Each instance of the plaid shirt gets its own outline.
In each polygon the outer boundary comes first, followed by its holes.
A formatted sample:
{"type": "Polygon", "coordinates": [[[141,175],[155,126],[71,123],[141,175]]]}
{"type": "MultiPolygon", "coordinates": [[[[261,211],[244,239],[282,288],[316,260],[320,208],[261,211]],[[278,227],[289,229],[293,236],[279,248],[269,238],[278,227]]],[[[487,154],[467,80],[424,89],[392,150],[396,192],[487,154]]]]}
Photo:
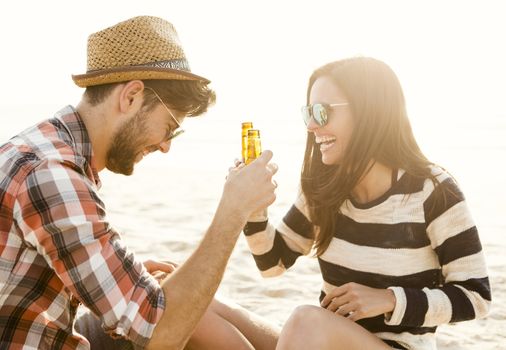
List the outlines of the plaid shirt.
{"type": "Polygon", "coordinates": [[[127,250],[118,233],[108,223],[104,206],[97,193],[101,183],[93,164],[92,147],[84,124],[75,109],[68,106],[51,119],[41,123],[23,132],[0,147],[0,349],[89,349],[89,342],[72,329],[78,304],[82,303],[101,319],[104,328],[109,334],[126,337],[141,348],[146,344],[162,314],[165,303],[162,289],[131,251],[127,250]]]}

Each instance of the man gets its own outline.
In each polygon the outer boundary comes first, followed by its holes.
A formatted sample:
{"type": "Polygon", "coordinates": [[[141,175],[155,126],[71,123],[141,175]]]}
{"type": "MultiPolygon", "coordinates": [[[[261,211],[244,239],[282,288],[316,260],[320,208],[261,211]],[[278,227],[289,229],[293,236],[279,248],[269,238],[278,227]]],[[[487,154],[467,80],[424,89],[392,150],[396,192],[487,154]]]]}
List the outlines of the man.
{"type": "Polygon", "coordinates": [[[274,201],[275,184],[272,179],[278,167],[270,161],[272,153],[268,151],[250,165],[231,169],[224,186],[222,197],[212,222],[199,246],[186,262],[176,269],[170,264],[150,261],[143,263],[126,248],[120,236],[108,223],[105,208],[97,193],[100,183],[98,172],[106,168],[114,172],[129,175],[146,154],[156,151],[168,152],[173,138],[181,133],[180,126],[185,117],[201,115],[214,100],[214,93],[208,86],[209,80],[191,73],[174,27],[163,19],[152,17],[136,17],[91,35],[88,41],[88,69],[86,74],[72,76],[75,83],[86,90],[78,107],[67,106],[50,119],[24,131],[0,147],[0,349],[86,349],[99,346],[168,349],[202,346],[240,349],[275,348],[277,333],[243,310],[212,300],[234,245],[250,214],[266,207],[274,201]],[[80,302],[95,315],[79,324],[79,330],[88,335],[87,340],[73,328],[76,310],[80,302]],[[96,330],[98,324],[116,341],[110,345],[96,330]]]}

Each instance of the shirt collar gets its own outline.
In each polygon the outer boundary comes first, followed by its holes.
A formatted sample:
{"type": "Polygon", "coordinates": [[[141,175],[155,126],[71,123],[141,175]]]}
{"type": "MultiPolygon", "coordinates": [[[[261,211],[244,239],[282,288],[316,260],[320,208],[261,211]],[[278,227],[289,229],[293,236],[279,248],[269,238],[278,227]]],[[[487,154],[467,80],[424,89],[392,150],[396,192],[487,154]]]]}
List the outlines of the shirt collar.
{"type": "Polygon", "coordinates": [[[55,117],[65,126],[73,142],[73,147],[78,155],[84,158],[86,162],[85,172],[90,179],[96,184],[97,188],[101,188],[101,182],[95,165],[92,145],[84,122],[74,106],[68,105],[56,113],[55,117]]]}

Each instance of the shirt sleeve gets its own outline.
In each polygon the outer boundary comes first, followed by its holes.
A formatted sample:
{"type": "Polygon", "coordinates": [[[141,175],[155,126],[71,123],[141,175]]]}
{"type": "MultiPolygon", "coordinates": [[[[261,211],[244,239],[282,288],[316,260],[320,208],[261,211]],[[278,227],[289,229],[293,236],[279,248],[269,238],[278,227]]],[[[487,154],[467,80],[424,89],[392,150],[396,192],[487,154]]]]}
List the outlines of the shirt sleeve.
{"type": "Polygon", "coordinates": [[[103,328],[110,334],[126,337],[138,347],[145,346],[163,312],[165,301],[162,289],[132,252],[128,251],[117,232],[107,223],[105,207],[95,190],[95,186],[75,164],[54,161],[44,161],[28,175],[20,187],[17,195],[14,214],[17,225],[23,233],[25,241],[42,255],[61,280],[64,286],[101,319],[103,328]]]}
{"type": "Polygon", "coordinates": [[[477,229],[472,218],[462,193],[453,179],[449,176],[437,186],[424,203],[426,230],[432,247],[437,255],[442,273],[442,282],[439,287],[418,289],[397,287],[390,287],[396,297],[396,305],[390,319],[385,322],[389,325],[418,326],[427,327],[484,317],[489,311],[491,300],[491,291],[482,249],[477,229]]]}
{"type": "Polygon", "coordinates": [[[274,228],[267,219],[253,222],[248,222],[244,229],[245,236],[257,266],[263,277],[272,277],[280,275],[295,263],[296,259],[300,256],[309,254],[313,245],[316,227],[310,222],[306,202],[302,193],[299,192],[297,199],[278,226],[274,228]]]}

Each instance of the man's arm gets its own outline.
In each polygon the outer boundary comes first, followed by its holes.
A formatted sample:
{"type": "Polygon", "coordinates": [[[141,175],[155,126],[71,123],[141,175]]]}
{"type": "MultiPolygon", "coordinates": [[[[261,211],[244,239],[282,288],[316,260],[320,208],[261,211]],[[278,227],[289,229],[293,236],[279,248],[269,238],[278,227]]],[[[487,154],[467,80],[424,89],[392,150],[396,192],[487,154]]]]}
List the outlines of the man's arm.
{"type": "MultiPolygon", "coordinates": [[[[46,293],[43,298],[52,298],[59,292],[58,300],[68,298],[69,291],[100,318],[104,329],[110,334],[127,337],[137,347],[145,347],[162,314],[165,304],[163,292],[156,280],[149,275],[140,262],[125,246],[117,233],[108,223],[104,205],[91,181],[85,177],[75,164],[63,162],[57,159],[48,159],[40,162],[24,179],[16,192],[13,215],[18,229],[29,249],[36,249],[39,255],[37,264],[49,281],[48,288],[40,291],[46,293]]],[[[68,313],[67,304],[60,302],[48,307],[46,318],[55,320],[68,313]]]]}
{"type": "Polygon", "coordinates": [[[278,168],[274,165],[268,163],[272,156],[272,152],[264,151],[262,156],[248,166],[231,170],[224,188],[223,194],[213,220],[201,243],[187,261],[161,283],[165,296],[165,310],[153,333],[147,349],[183,349],[199,321],[209,306],[222,278],[226,265],[240,233],[246,223],[247,218],[252,212],[266,207],[274,201],[275,197],[274,192],[275,186],[272,182],[272,177],[278,168]]]}

